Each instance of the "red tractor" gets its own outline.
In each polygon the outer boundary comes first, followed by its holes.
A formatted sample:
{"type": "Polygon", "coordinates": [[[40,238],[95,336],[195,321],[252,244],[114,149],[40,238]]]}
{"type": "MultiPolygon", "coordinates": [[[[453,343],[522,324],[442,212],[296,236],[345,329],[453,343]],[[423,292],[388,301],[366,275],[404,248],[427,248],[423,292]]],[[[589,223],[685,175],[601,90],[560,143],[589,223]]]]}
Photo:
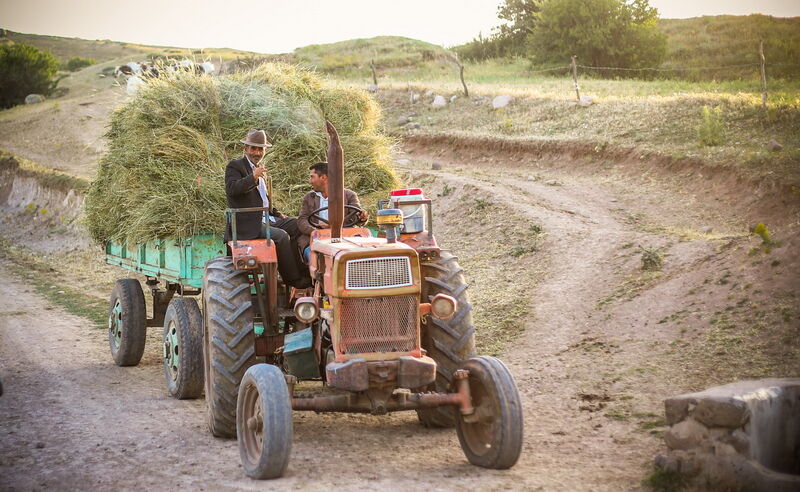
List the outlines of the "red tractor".
{"type": "MultiPolygon", "coordinates": [[[[280,477],[287,468],[293,434],[292,411],[364,412],[376,415],[414,409],[425,426],[455,426],[463,450],[471,464],[500,470],[514,466],[521,452],[523,431],[522,408],[515,382],[504,364],[494,357],[475,357],[471,312],[465,284],[457,259],[438,247],[432,229],[431,201],[418,194],[397,194],[390,203],[380,205],[376,218],[383,237],[373,237],[369,229],[355,226],[359,210],[343,206],[343,155],[336,130],[329,124],[329,229],[316,230],[311,239],[309,267],[314,286],[304,291],[286,288],[278,280],[274,245],[267,240],[230,241],[231,254],[207,262],[202,286],[204,379],[210,429],[215,436],[237,436],[242,465],[248,476],[259,479],[280,477]],[[295,394],[295,385],[302,380],[323,381],[325,388],[317,394],[295,394]]],[[[229,210],[229,216],[247,210],[229,210]]]]}

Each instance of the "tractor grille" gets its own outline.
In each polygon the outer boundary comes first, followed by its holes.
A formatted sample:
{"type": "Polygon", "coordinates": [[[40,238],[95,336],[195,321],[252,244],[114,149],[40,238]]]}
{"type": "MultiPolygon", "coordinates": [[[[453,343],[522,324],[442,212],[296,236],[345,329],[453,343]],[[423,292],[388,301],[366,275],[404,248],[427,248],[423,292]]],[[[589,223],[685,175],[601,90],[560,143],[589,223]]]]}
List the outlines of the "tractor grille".
{"type": "Polygon", "coordinates": [[[417,308],[418,296],[393,296],[389,297],[357,298],[341,299],[340,334],[339,352],[345,354],[353,354],[379,352],[408,352],[417,348],[417,308]]]}
{"type": "Polygon", "coordinates": [[[403,256],[392,257],[370,258],[347,261],[346,282],[347,289],[368,289],[407,286],[412,284],[412,277],[409,257],[403,256]]]}

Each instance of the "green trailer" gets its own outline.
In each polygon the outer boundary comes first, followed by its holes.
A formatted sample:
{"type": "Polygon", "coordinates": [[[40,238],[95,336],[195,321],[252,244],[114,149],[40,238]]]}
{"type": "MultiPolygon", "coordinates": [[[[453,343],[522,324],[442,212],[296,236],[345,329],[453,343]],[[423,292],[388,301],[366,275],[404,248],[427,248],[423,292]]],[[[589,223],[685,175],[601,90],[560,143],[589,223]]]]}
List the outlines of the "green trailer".
{"type": "Polygon", "coordinates": [[[226,254],[226,246],[221,235],[201,234],[187,238],[161,238],[138,244],[129,244],[125,241],[110,241],[105,244],[106,262],[145,276],[145,283],[152,297],[152,311],[148,317],[142,284],[135,278],[118,279],[110,297],[108,329],[110,350],[116,364],[122,366],[135,366],[140,362],[144,350],[147,327],[163,326],[163,342],[164,372],[170,394],[177,398],[197,398],[203,391],[202,316],[196,298],[201,292],[206,262],[226,254]]]}

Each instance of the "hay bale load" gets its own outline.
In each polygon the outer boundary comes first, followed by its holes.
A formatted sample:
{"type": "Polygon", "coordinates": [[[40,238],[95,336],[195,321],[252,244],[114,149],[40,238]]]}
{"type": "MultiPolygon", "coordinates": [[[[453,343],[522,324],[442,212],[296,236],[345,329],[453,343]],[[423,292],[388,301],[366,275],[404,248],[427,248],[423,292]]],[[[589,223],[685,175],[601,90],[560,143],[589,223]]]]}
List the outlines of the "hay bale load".
{"type": "Polygon", "coordinates": [[[390,165],[391,141],[379,131],[380,109],[376,102],[364,91],[325,84],[310,72],[286,64],[266,64],[252,71],[214,78],[181,73],[148,82],[130,102],[115,111],[108,134],[109,150],[101,160],[97,176],[88,193],[86,204],[86,223],[93,238],[100,242],[123,239],[135,243],[168,236],[186,237],[202,232],[223,233],[225,208],[224,169],[229,160],[242,156],[241,139],[250,128],[264,128],[274,146],[264,159],[273,182],[274,198],[279,209],[296,214],[303,195],[310,190],[307,180],[309,165],[325,159],[327,144],[324,121],[329,119],[339,131],[345,156],[345,185],[359,193],[363,204],[370,205],[399,183],[390,165]]]}

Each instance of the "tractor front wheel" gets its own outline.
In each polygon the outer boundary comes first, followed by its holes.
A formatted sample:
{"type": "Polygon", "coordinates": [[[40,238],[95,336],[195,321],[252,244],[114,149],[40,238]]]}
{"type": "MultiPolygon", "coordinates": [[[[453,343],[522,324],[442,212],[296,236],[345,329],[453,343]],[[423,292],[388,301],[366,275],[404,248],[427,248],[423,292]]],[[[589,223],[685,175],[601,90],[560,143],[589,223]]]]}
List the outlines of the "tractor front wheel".
{"type": "Polygon", "coordinates": [[[272,479],[282,476],[288,465],[293,435],[292,408],[284,375],[278,367],[264,363],[251,366],[245,374],[239,387],[236,424],[239,451],[242,466],[247,476],[254,479],[272,479]]]}
{"type": "Polygon", "coordinates": [[[112,356],[116,365],[121,366],[136,366],[140,361],[144,351],[146,335],[146,310],[144,296],[141,285],[137,279],[117,279],[110,298],[108,320],[108,332],[109,344],[112,356]]]}
{"type": "MultiPolygon", "coordinates": [[[[422,346],[437,363],[437,372],[435,382],[425,390],[443,393],[450,389],[454,372],[468,359],[475,356],[474,327],[471,314],[472,306],[466,291],[468,286],[463,276],[463,270],[459,265],[456,257],[443,250],[437,260],[421,264],[423,280],[421,296],[421,302],[428,303],[437,293],[443,293],[454,297],[458,304],[455,314],[448,320],[437,319],[432,316],[426,316],[421,325],[422,346]]],[[[417,410],[419,420],[427,427],[452,427],[455,423],[451,407],[435,407],[417,410]]]]}
{"type": "Polygon", "coordinates": [[[164,374],[170,395],[178,399],[189,399],[199,397],[203,389],[202,326],[202,316],[196,300],[192,298],[173,298],[170,302],[166,311],[164,321],[163,344],[163,352],[164,374]]]}
{"type": "Polygon", "coordinates": [[[209,261],[206,265],[202,289],[204,325],[204,358],[205,390],[209,427],[215,437],[236,437],[236,415],[237,397],[240,381],[249,367],[256,363],[252,300],[250,288],[250,277],[246,271],[235,270],[231,257],[220,257],[209,261]]]}
{"type": "Polygon", "coordinates": [[[469,371],[468,381],[474,413],[464,416],[457,409],[456,428],[461,447],[470,463],[481,467],[493,469],[508,469],[516,463],[521,453],[523,434],[523,423],[521,403],[516,385],[512,376],[504,364],[494,357],[480,356],[469,360],[461,367],[469,371]]]}

